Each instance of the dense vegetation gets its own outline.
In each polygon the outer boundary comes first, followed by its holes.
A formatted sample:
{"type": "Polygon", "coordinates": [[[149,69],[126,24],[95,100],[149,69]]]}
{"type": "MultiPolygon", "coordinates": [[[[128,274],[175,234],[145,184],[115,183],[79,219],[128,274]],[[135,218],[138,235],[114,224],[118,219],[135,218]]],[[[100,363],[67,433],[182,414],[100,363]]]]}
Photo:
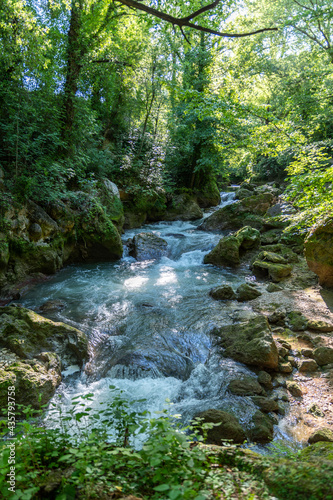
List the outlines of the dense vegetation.
{"type": "Polygon", "coordinates": [[[76,1],[4,0],[0,12],[0,64],[2,77],[0,87],[0,164],[5,171],[6,183],[20,199],[30,198],[42,203],[104,176],[109,177],[130,193],[159,193],[182,188],[203,190],[213,182],[238,181],[251,177],[260,180],[283,180],[288,173],[291,183],[290,197],[297,200],[304,211],[315,206],[317,216],[331,208],[327,187],[331,181],[331,161],[333,129],[332,98],[332,8],[323,0],[288,1],[248,0],[244,2],[214,2],[209,9],[202,9],[202,2],[148,2],[149,6],[131,1],[82,0],[76,1]],[[202,32],[187,24],[204,26],[202,32]],[[203,12],[191,19],[191,13],[203,12]],[[256,32],[260,32],[250,36],[239,35],[256,32]]]}

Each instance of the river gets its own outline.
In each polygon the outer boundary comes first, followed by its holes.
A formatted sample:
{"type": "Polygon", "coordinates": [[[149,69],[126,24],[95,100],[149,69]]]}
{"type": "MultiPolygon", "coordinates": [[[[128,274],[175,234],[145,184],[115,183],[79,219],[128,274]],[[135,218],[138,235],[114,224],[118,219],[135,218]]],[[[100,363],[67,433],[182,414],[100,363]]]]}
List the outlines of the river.
{"type": "MultiPolygon", "coordinates": [[[[62,300],[66,306],[60,311],[43,314],[53,320],[66,322],[88,334],[92,358],[81,373],[77,367],[72,367],[63,374],[64,378],[54,400],[61,394],[63,406],[69,405],[73,396],[93,393],[93,406],[114,397],[110,384],[123,391],[122,396],[130,401],[145,399],[134,406],[139,410],[147,410],[152,414],[170,407],[166,400],[173,402],[170,412],[180,414],[186,422],[199,411],[214,408],[232,411],[243,425],[249,421],[256,409],[250,398],[230,395],[226,390],[229,381],[243,374],[253,375],[252,371],[240,363],[222,357],[210,334],[213,327],[231,323],[251,316],[251,308],[248,304],[225,301],[214,301],[209,295],[210,289],[221,284],[230,284],[235,288],[242,282],[255,280],[245,265],[236,271],[203,264],[203,256],[216,245],[222,235],[196,230],[202,219],[194,222],[162,222],[146,225],[139,229],[125,231],[123,242],[140,232],[152,232],[168,242],[168,255],[160,259],[138,262],[127,254],[127,246],[121,261],[68,266],[48,281],[32,290],[20,301],[26,307],[36,310],[47,300],[62,300]]],[[[221,207],[233,202],[235,193],[221,193],[221,207]]],[[[276,426],[276,437],[281,434],[276,426]]],[[[211,210],[205,213],[205,218],[210,214],[211,210]]]]}

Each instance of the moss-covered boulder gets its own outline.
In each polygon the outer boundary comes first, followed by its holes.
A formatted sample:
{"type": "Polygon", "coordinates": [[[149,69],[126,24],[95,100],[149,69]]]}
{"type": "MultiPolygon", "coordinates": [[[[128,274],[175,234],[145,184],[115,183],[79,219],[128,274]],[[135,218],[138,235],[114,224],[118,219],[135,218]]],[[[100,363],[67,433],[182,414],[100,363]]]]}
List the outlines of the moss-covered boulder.
{"type": "Polygon", "coordinates": [[[319,278],[319,283],[324,286],[333,287],[333,217],[327,217],[325,220],[313,228],[304,243],[305,249],[305,256],[309,267],[319,278]]]}
{"type": "Polygon", "coordinates": [[[313,444],[319,442],[328,442],[333,443],[333,433],[332,429],[328,428],[322,428],[314,431],[310,436],[308,440],[309,444],[313,444]]]}
{"type": "Polygon", "coordinates": [[[205,219],[205,221],[197,228],[201,230],[212,231],[220,231],[228,229],[234,230],[247,226],[260,230],[264,228],[264,220],[263,215],[274,198],[271,194],[265,195],[252,196],[221,208],[205,219]]]}
{"type": "Polygon", "coordinates": [[[224,285],[217,287],[210,290],[209,295],[215,300],[232,300],[236,298],[236,295],[233,289],[230,285],[224,285]]]}
{"type": "Polygon", "coordinates": [[[237,301],[242,302],[253,300],[261,295],[262,295],[260,291],[256,285],[255,284],[247,283],[243,283],[238,287],[236,291],[236,295],[237,301]]]}
{"type": "Polygon", "coordinates": [[[327,365],[333,363],[333,348],[324,346],[320,346],[313,351],[313,357],[319,366],[322,366],[327,365]]]}
{"type": "Polygon", "coordinates": [[[333,462],[333,442],[325,441],[320,440],[303,449],[300,453],[300,458],[303,460],[309,461],[321,459],[329,460],[333,462]]]}
{"type": "Polygon", "coordinates": [[[143,233],[136,234],[133,238],[129,243],[129,254],[135,258],[139,261],[154,259],[158,259],[167,254],[167,243],[164,239],[159,237],[152,233],[143,233]]]}
{"type": "Polygon", "coordinates": [[[246,376],[240,379],[234,379],[230,381],[227,387],[228,391],[238,396],[246,396],[259,395],[265,393],[262,387],[259,383],[256,378],[246,376]]]}
{"type": "Polygon", "coordinates": [[[282,234],[282,230],[280,229],[271,229],[261,234],[261,244],[263,245],[267,245],[278,244],[280,240],[282,234]]]}
{"type": "Polygon", "coordinates": [[[290,330],[295,331],[303,331],[307,329],[308,322],[307,318],[300,312],[298,311],[290,311],[287,315],[287,325],[290,330]]]}
{"type": "Polygon", "coordinates": [[[272,441],[273,438],[274,428],[272,419],[267,415],[263,413],[258,409],[253,416],[251,420],[249,432],[252,441],[260,443],[266,443],[272,441]]]}
{"type": "Polygon", "coordinates": [[[7,306],[0,308],[0,347],[5,347],[9,349],[22,359],[34,359],[42,352],[54,352],[59,356],[64,367],[73,364],[77,364],[82,365],[84,359],[88,359],[88,350],[87,339],[84,333],[71,326],[61,323],[56,323],[48,319],[43,317],[28,309],[21,307],[7,306]]]}
{"type": "Polygon", "coordinates": [[[259,407],[260,410],[265,413],[275,412],[279,412],[279,407],[278,402],[270,398],[265,397],[258,395],[256,395],[251,398],[254,404],[259,407]]]}
{"type": "Polygon", "coordinates": [[[288,380],[287,379],[286,384],[287,389],[293,396],[298,397],[302,397],[303,393],[303,392],[300,386],[296,381],[288,380]]]}
{"type": "Polygon", "coordinates": [[[243,199],[254,195],[253,190],[248,189],[244,187],[242,187],[238,189],[235,194],[236,198],[236,199],[241,200],[243,199]]]}
{"type": "Polygon", "coordinates": [[[204,257],[204,263],[209,264],[207,263],[223,266],[230,266],[234,267],[239,265],[241,255],[248,250],[260,245],[260,235],[259,231],[249,226],[246,226],[241,229],[232,235],[222,238],[214,249],[204,257]]]}
{"type": "Polygon", "coordinates": [[[211,332],[215,335],[217,343],[225,349],[224,355],[251,366],[255,366],[259,368],[266,368],[274,370],[278,368],[278,353],[276,345],[271,333],[267,319],[263,316],[255,316],[250,321],[232,324],[216,328],[211,332]]]}
{"type": "Polygon", "coordinates": [[[333,324],[324,321],[318,320],[309,320],[307,326],[310,330],[312,330],[322,332],[332,332],[333,330],[333,324]]]}
{"type": "Polygon", "coordinates": [[[267,276],[274,282],[280,282],[285,278],[291,275],[292,270],[292,266],[288,264],[277,262],[278,260],[283,258],[277,254],[272,253],[268,252],[261,252],[254,261],[251,266],[252,271],[259,277],[263,277],[267,276]]]}
{"type": "Polygon", "coordinates": [[[213,409],[209,409],[197,414],[196,417],[202,419],[202,423],[210,423],[219,424],[208,430],[207,435],[207,444],[214,444],[221,445],[224,440],[231,440],[235,443],[242,443],[245,441],[246,437],[245,433],[235,416],[230,413],[224,411],[213,409]]]}
{"type": "MultiPolygon", "coordinates": [[[[8,387],[15,386],[15,400],[17,405],[22,405],[26,406],[31,405],[33,409],[38,409],[49,401],[54,394],[61,381],[60,359],[54,353],[44,353],[43,359],[48,358],[48,361],[33,360],[17,361],[11,364],[4,369],[0,369],[0,406],[3,410],[7,406],[8,402],[7,391],[8,387]]],[[[16,409],[20,414],[20,408],[16,409]]]]}

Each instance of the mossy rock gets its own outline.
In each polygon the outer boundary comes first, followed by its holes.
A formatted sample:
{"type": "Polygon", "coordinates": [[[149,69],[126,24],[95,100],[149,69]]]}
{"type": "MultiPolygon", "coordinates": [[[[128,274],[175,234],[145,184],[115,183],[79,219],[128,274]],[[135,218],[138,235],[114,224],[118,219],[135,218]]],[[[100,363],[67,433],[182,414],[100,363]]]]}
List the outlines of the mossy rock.
{"type": "Polygon", "coordinates": [[[262,295],[260,291],[255,284],[245,283],[243,283],[238,287],[236,291],[236,295],[237,301],[241,302],[253,300],[258,297],[262,295]]]}
{"type": "Polygon", "coordinates": [[[275,412],[279,412],[279,407],[278,402],[272,399],[258,395],[256,395],[251,398],[255,405],[258,406],[261,411],[265,413],[275,412]]]}
{"type": "Polygon", "coordinates": [[[303,331],[307,329],[308,321],[308,320],[301,312],[297,311],[292,311],[287,314],[287,319],[288,327],[293,331],[303,331]]]}
{"type": "Polygon", "coordinates": [[[271,229],[261,234],[261,244],[264,245],[268,245],[277,244],[281,238],[282,230],[278,229],[271,229]]]}
{"type": "Polygon", "coordinates": [[[312,229],[304,244],[305,248],[305,256],[309,267],[314,273],[318,275],[320,284],[329,287],[333,287],[333,217],[329,216],[312,229]]]}
{"type": "Polygon", "coordinates": [[[220,286],[210,290],[209,295],[215,300],[232,300],[236,298],[235,292],[234,291],[231,286],[227,285],[223,285],[221,286],[220,286]]]}
{"type": "Polygon", "coordinates": [[[326,460],[314,460],[307,462],[297,460],[293,461],[284,459],[275,460],[275,463],[264,471],[264,479],[271,492],[278,498],[284,499],[303,500],[320,500],[333,498],[333,483],[327,479],[333,476],[333,462],[326,460]]]}
{"type": "Polygon", "coordinates": [[[333,348],[324,346],[320,346],[313,351],[313,357],[319,366],[322,366],[327,365],[333,363],[333,348]]]}
{"type": "Polygon", "coordinates": [[[224,411],[213,409],[209,409],[197,414],[196,417],[202,419],[202,423],[209,423],[220,424],[215,426],[207,431],[207,444],[214,444],[221,445],[224,440],[231,440],[235,443],[242,443],[245,441],[246,437],[245,433],[235,416],[230,413],[224,411]]]}
{"type": "Polygon", "coordinates": [[[64,366],[75,364],[82,365],[84,359],[88,359],[88,348],[87,339],[84,333],[77,329],[63,323],[56,323],[39,315],[32,311],[23,307],[7,306],[0,309],[0,346],[6,347],[23,359],[33,359],[43,351],[55,352],[59,355],[64,366]]]}
{"type": "MultiPolygon", "coordinates": [[[[26,406],[31,405],[33,409],[38,409],[52,398],[56,389],[61,381],[60,360],[58,357],[58,364],[53,363],[53,367],[49,367],[44,363],[35,360],[31,361],[19,361],[12,364],[5,369],[0,369],[0,407],[4,408],[8,405],[7,396],[8,387],[15,386],[15,401],[17,405],[22,405],[26,406]]],[[[20,413],[19,407],[17,412],[20,413]]]]}
{"type": "Polygon", "coordinates": [[[272,279],[273,282],[277,283],[281,281],[285,278],[291,275],[292,270],[292,266],[288,264],[278,264],[270,262],[265,261],[255,260],[252,265],[251,268],[255,274],[261,277],[267,276],[272,279]]]}
{"type": "Polygon", "coordinates": [[[310,461],[314,460],[315,461],[319,459],[331,460],[333,464],[333,442],[326,441],[318,441],[303,449],[300,453],[300,458],[304,461],[310,461]]]}
{"type": "Polygon", "coordinates": [[[265,245],[262,249],[262,250],[268,252],[272,252],[276,254],[278,254],[284,258],[287,263],[295,263],[299,261],[299,257],[298,256],[292,249],[285,245],[281,243],[277,243],[279,244],[265,245]]]}
{"type": "Polygon", "coordinates": [[[327,428],[322,428],[314,431],[311,435],[308,440],[309,444],[313,444],[319,442],[326,442],[333,443],[333,432],[331,429],[327,428]]]}
{"type": "Polygon", "coordinates": [[[259,443],[266,443],[272,441],[273,437],[273,430],[274,432],[273,422],[271,418],[259,410],[257,410],[253,416],[251,420],[251,428],[249,429],[249,433],[252,441],[259,443]]]}
{"type": "Polygon", "coordinates": [[[278,353],[277,348],[271,333],[267,319],[263,316],[256,316],[250,321],[228,325],[214,329],[212,332],[216,337],[216,341],[225,349],[224,355],[251,366],[255,366],[259,368],[277,369],[278,365],[278,353]]]}
{"type": "Polygon", "coordinates": [[[265,392],[262,387],[256,379],[252,377],[244,377],[241,379],[235,379],[230,381],[227,387],[228,391],[238,396],[246,396],[259,395],[265,392]]]}
{"type": "Polygon", "coordinates": [[[204,257],[204,263],[206,264],[211,263],[220,266],[228,266],[235,267],[240,264],[240,257],[242,253],[260,244],[260,235],[259,231],[249,226],[246,226],[241,229],[232,235],[222,238],[212,251],[204,257]]]}
{"type": "Polygon", "coordinates": [[[9,248],[9,244],[7,240],[0,239],[0,269],[3,269],[7,267],[9,261],[10,253],[9,248]]]}
{"type": "Polygon", "coordinates": [[[188,193],[181,193],[173,197],[170,205],[168,205],[167,210],[164,215],[164,220],[168,221],[181,220],[185,221],[190,220],[195,220],[199,219],[203,217],[203,213],[197,202],[197,200],[195,196],[188,193]]]}
{"type": "Polygon", "coordinates": [[[240,187],[236,192],[236,199],[241,200],[243,199],[254,195],[253,191],[248,189],[244,187],[240,187]]]}

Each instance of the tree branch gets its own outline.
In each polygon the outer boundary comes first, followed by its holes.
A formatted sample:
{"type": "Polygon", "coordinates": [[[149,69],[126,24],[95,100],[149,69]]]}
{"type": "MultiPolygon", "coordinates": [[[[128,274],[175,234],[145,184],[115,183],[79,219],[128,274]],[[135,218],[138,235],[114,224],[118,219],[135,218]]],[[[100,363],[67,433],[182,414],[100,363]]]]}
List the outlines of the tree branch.
{"type": "Polygon", "coordinates": [[[244,33],[231,33],[221,32],[189,22],[189,20],[208,10],[213,9],[219,2],[217,0],[203,8],[184,18],[176,18],[164,12],[155,9],[133,0],[115,0],[118,2],[131,8],[143,11],[165,21],[178,26],[181,28],[185,26],[207,33],[222,37],[237,38],[245,37],[268,31],[277,31],[279,28],[266,28],[244,33]]]}

